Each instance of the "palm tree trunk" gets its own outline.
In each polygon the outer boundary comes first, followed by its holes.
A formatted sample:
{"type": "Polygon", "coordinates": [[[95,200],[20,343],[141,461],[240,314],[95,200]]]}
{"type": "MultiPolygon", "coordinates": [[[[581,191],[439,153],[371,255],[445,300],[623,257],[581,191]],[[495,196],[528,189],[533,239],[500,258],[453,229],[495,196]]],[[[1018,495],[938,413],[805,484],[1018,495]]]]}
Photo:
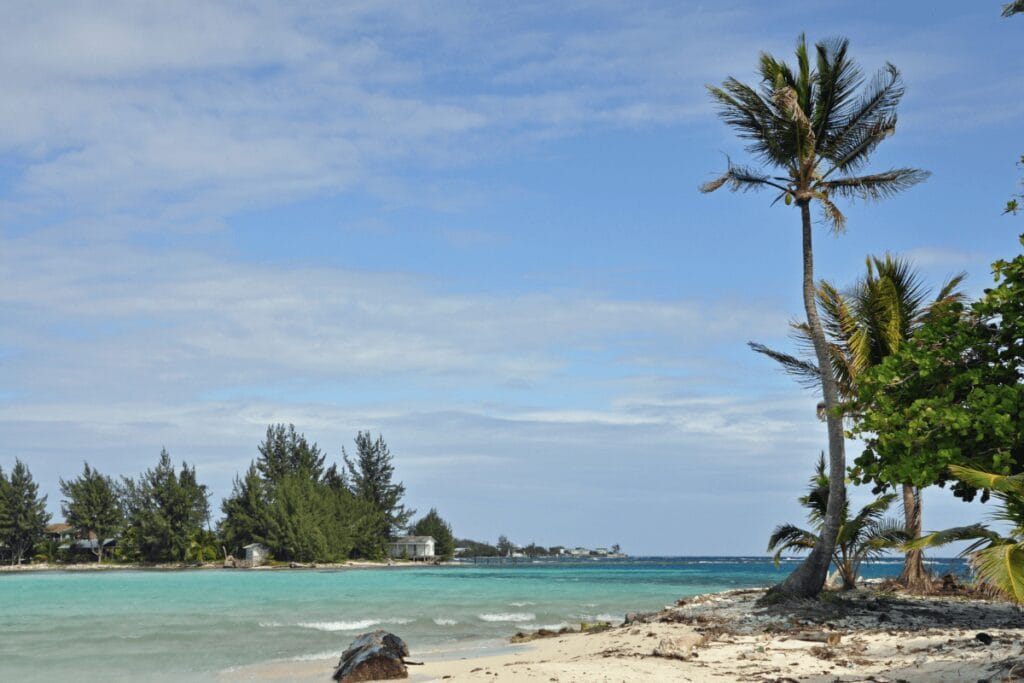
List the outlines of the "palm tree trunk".
{"type": "MultiPolygon", "coordinates": [[[[898,581],[912,591],[922,591],[928,589],[931,584],[931,577],[923,562],[923,551],[919,549],[907,551],[903,568],[898,581]]],[[[906,529],[913,539],[919,538],[921,534],[922,523],[920,490],[908,484],[903,484],[902,490],[906,529]]]]}
{"type": "Polygon", "coordinates": [[[780,584],[773,588],[772,593],[798,597],[813,597],[820,593],[826,581],[845,502],[845,477],[846,473],[844,437],[841,418],[835,410],[838,404],[838,393],[829,358],[825,335],[817,312],[813,262],[812,232],[809,199],[797,197],[801,212],[803,239],[803,295],[808,324],[820,372],[826,415],[829,451],[829,498],[819,540],[807,558],[780,584]]]}

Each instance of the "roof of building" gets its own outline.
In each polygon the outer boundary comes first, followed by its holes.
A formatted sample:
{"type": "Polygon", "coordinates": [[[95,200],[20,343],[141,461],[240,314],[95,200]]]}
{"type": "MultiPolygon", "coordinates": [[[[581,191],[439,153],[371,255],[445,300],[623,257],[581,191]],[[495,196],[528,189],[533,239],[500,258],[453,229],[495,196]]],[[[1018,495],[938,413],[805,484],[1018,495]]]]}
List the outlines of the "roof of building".
{"type": "Polygon", "coordinates": [[[56,523],[45,526],[45,533],[61,533],[73,530],[73,526],[69,524],[65,523],[56,523]]]}
{"type": "Polygon", "coordinates": [[[256,542],[243,546],[243,549],[255,548],[260,547],[258,548],[263,548],[267,547],[263,544],[258,542],[256,542]]]}
{"type": "Polygon", "coordinates": [[[391,543],[396,544],[421,544],[431,542],[436,542],[432,536],[407,536],[397,538],[391,543]]]}

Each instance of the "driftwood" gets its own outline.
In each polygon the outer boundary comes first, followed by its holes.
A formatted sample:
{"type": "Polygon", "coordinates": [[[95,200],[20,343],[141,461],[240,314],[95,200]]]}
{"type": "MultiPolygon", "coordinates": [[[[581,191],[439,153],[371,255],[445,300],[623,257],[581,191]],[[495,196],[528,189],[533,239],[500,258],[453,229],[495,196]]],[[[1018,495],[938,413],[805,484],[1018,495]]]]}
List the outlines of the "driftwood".
{"type": "Polygon", "coordinates": [[[791,639],[812,642],[819,642],[826,643],[831,646],[837,645],[841,642],[842,636],[839,632],[797,632],[786,635],[791,639]]]}
{"type": "Polygon", "coordinates": [[[353,683],[378,680],[403,679],[408,677],[405,659],[409,654],[408,648],[402,639],[391,633],[380,630],[358,636],[341,656],[332,678],[340,683],[353,683]]]}

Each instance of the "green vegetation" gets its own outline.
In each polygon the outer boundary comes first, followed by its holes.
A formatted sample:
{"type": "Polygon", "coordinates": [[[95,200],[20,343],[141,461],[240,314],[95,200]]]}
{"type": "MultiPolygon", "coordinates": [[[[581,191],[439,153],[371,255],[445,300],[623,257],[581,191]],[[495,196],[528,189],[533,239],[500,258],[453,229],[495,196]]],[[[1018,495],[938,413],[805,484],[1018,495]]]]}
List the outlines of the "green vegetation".
{"type": "Polygon", "coordinates": [[[45,510],[46,496],[38,497],[38,485],[34,482],[28,467],[17,459],[8,479],[0,468],[0,542],[7,550],[11,564],[21,564],[26,556],[31,557],[34,546],[42,540],[45,527],[49,521],[50,516],[45,510]]]}
{"type": "Polygon", "coordinates": [[[953,465],[949,472],[960,481],[973,488],[991,490],[999,502],[999,507],[993,516],[994,520],[1011,524],[1009,535],[1003,535],[980,524],[949,529],[931,533],[908,544],[916,548],[937,547],[958,541],[974,541],[962,554],[968,556],[978,578],[982,583],[994,588],[1018,603],[1024,603],[1024,475],[1005,476],[953,465]]]}
{"type": "MultiPolygon", "coordinates": [[[[811,204],[819,206],[825,223],[836,233],[845,230],[845,217],[833,200],[837,198],[879,200],[900,192],[924,180],[928,174],[915,168],[897,168],[879,173],[859,175],[877,146],[896,129],[896,109],[904,91],[899,72],[891,63],[866,86],[860,68],[847,56],[848,40],[817,42],[812,56],[802,35],[796,48],[796,70],[763,52],[760,61],[761,86],[757,89],[729,77],[721,87],[708,87],[723,120],[749,142],[747,150],[777,173],[730,163],[723,175],[700,188],[708,193],[727,185],[732,191],[771,190],[788,206],[794,205],[800,210],[803,244],[803,294],[807,328],[819,368],[830,367],[827,339],[816,306],[811,223],[811,204]]],[[[819,540],[805,562],[775,589],[781,593],[799,596],[818,595],[826,579],[845,503],[845,447],[837,383],[831,372],[820,373],[828,432],[831,490],[819,540]]]]}
{"type": "MultiPolygon", "coordinates": [[[[886,549],[894,547],[908,538],[904,526],[893,520],[885,520],[883,516],[896,498],[895,494],[887,494],[879,497],[862,508],[855,517],[850,517],[849,502],[845,501],[832,560],[842,579],[844,589],[855,588],[860,566],[865,559],[880,556],[886,549]]],[[[821,454],[807,494],[798,500],[808,511],[808,519],[814,528],[813,532],[790,524],[779,525],[772,533],[767,548],[769,552],[774,551],[774,559],[777,565],[783,553],[790,551],[810,551],[817,545],[824,522],[830,493],[829,478],[825,470],[824,454],[821,454]]]]}
{"type": "Polygon", "coordinates": [[[455,542],[451,527],[437,512],[436,508],[431,508],[426,515],[415,523],[412,529],[412,534],[418,536],[432,536],[435,540],[435,553],[440,559],[449,560],[454,558],[455,542]]]}
{"type": "Polygon", "coordinates": [[[98,542],[92,550],[96,555],[98,563],[104,560],[104,541],[115,536],[121,529],[124,519],[124,514],[114,481],[93,469],[85,462],[82,475],[70,481],[59,480],[61,493],[64,497],[61,508],[66,522],[77,529],[86,540],[93,534],[98,542]]]}
{"type": "MultiPolygon", "coordinates": [[[[992,267],[998,284],[967,309],[955,302],[921,326],[911,340],[877,366],[865,372],[858,385],[857,422],[852,433],[862,436],[867,448],[857,460],[855,472],[859,479],[882,482],[909,482],[918,487],[948,483],[952,464],[1010,476],[1024,471],[1024,383],[1024,347],[1020,341],[1024,336],[1024,253],[1009,261],[998,260],[992,267]]],[[[953,487],[955,495],[971,500],[978,489],[969,480],[958,480],[953,487]]]]}
{"type": "Polygon", "coordinates": [[[182,463],[180,472],[176,473],[168,453],[164,448],[160,454],[157,466],[143,473],[138,479],[123,478],[120,490],[121,501],[126,514],[126,525],[118,545],[118,552],[121,558],[153,562],[182,562],[187,560],[190,549],[209,521],[209,507],[206,487],[197,482],[194,468],[182,463]]]}
{"type": "Polygon", "coordinates": [[[265,440],[259,447],[259,456],[242,479],[235,479],[233,494],[223,501],[220,532],[228,552],[240,556],[244,545],[254,542],[265,543],[276,560],[307,562],[333,562],[352,558],[379,559],[384,556],[387,542],[405,524],[412,513],[401,505],[404,486],[392,482],[393,470],[390,452],[382,437],[372,440],[369,433],[360,432],[356,439],[358,456],[355,462],[345,458],[345,467],[339,468],[335,463],[325,468],[325,457],[317,445],[311,444],[291,426],[275,425],[268,427],[265,440]]]}
{"type": "Polygon", "coordinates": [[[400,503],[405,491],[404,484],[392,482],[393,470],[389,448],[380,435],[375,441],[369,432],[359,432],[355,438],[356,448],[356,459],[354,463],[343,449],[343,456],[348,478],[351,482],[351,491],[357,498],[370,504],[375,512],[380,516],[377,532],[381,538],[390,538],[406,527],[415,510],[408,510],[400,503]]]}
{"type": "MultiPolygon", "coordinates": [[[[856,418],[853,410],[859,379],[865,370],[876,366],[899,349],[930,319],[944,307],[963,300],[958,289],[965,275],[960,274],[947,281],[934,298],[909,261],[887,255],[867,259],[867,274],[844,292],[828,281],[821,281],[817,291],[817,304],[826,334],[832,373],[836,381],[843,413],[847,418],[856,418]]],[[[777,351],[756,343],[750,343],[753,349],[774,359],[806,386],[820,386],[820,371],[814,359],[798,357],[777,351]]],[[[873,479],[877,493],[891,486],[901,487],[906,529],[914,538],[920,535],[922,517],[920,489],[908,481],[884,481],[873,479]]],[[[921,550],[908,550],[900,582],[912,588],[924,588],[929,581],[921,550]]],[[[793,323],[794,335],[804,349],[812,347],[806,323],[793,323]]]]}
{"type": "MultiPolygon", "coordinates": [[[[118,483],[85,463],[81,475],[69,480],[59,479],[62,513],[79,541],[84,541],[99,562],[109,558],[106,551],[113,545],[115,561],[150,562],[210,562],[225,554],[243,555],[246,544],[266,544],[274,562],[332,562],[350,559],[383,559],[389,540],[405,529],[413,512],[403,506],[404,486],[393,481],[392,454],[382,437],[360,432],[356,438],[357,457],[328,465],[324,452],[291,425],[269,425],[256,457],[243,476],[235,478],[232,493],[221,502],[223,517],[215,529],[211,525],[207,486],[199,483],[195,468],[184,462],[176,470],[167,451],[162,449],[157,464],[136,478],[122,477],[118,483]]],[[[75,547],[55,537],[44,538],[46,497],[38,498],[38,488],[24,464],[18,460],[9,478],[0,468],[0,552],[17,564],[27,556],[53,562],[71,559],[75,547]]],[[[455,544],[450,525],[433,508],[408,531],[435,537],[437,555],[446,559],[453,557],[455,544]]]]}

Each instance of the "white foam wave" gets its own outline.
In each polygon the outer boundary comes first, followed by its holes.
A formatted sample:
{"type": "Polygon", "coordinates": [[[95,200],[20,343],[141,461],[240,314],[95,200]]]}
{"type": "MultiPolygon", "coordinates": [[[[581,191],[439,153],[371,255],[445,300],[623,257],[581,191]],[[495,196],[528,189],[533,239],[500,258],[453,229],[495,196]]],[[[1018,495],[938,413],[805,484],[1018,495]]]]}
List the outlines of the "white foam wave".
{"type": "Polygon", "coordinates": [[[519,607],[532,606],[537,604],[531,601],[515,601],[509,603],[510,606],[515,607],[519,607]]]}
{"type": "Polygon", "coordinates": [[[414,622],[417,619],[413,618],[397,617],[398,618],[387,619],[382,622],[387,624],[402,625],[406,625],[414,622]]]}
{"type": "Polygon", "coordinates": [[[555,624],[519,624],[518,627],[522,629],[536,631],[544,629],[544,630],[557,631],[570,625],[566,622],[560,622],[555,624]]]}
{"type": "Polygon", "coordinates": [[[342,653],[341,651],[329,651],[327,652],[315,653],[299,655],[286,659],[276,661],[289,661],[296,662],[317,661],[329,659],[334,659],[340,657],[342,653]]]}
{"type": "Polygon", "coordinates": [[[446,618],[434,618],[433,621],[436,625],[441,626],[449,626],[458,624],[457,620],[446,618]]]}
{"type": "Polygon", "coordinates": [[[526,622],[533,621],[537,616],[532,613],[523,612],[521,613],[487,613],[478,615],[479,619],[489,622],[526,622]]]}
{"type": "Polygon", "coordinates": [[[382,623],[378,620],[370,619],[363,619],[365,620],[351,621],[317,622],[301,622],[296,625],[303,628],[330,632],[356,630],[363,629],[382,623]]]}

